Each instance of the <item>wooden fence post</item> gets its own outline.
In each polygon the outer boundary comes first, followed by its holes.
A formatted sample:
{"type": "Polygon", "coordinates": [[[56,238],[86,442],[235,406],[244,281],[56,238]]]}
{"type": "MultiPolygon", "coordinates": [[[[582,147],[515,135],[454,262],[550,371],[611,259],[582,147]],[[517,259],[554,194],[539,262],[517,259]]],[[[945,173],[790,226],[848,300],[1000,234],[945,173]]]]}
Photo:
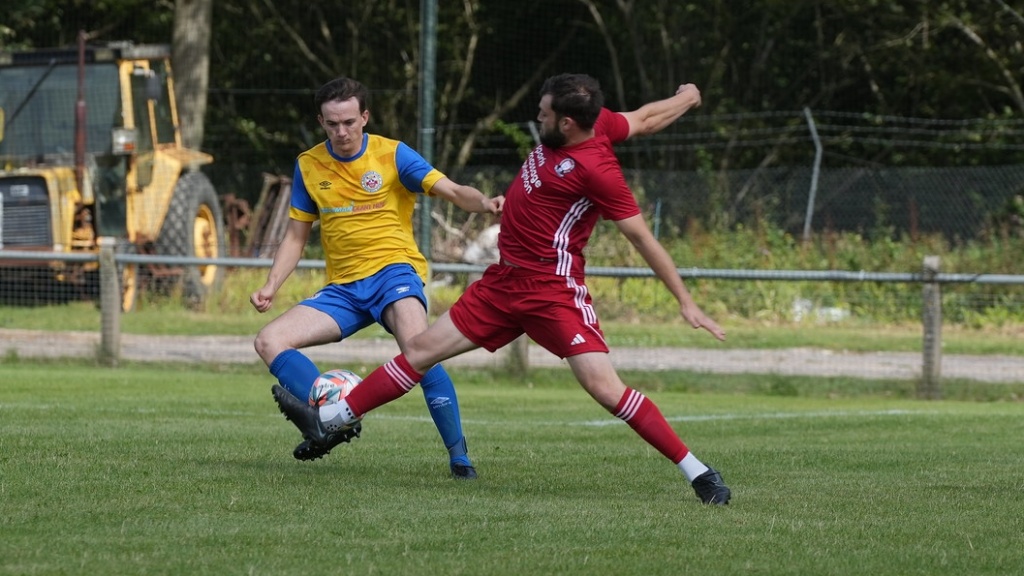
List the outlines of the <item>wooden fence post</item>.
{"type": "Polygon", "coordinates": [[[527,374],[529,367],[529,344],[530,340],[528,336],[523,334],[507,346],[505,366],[510,375],[521,377],[527,374]]]}
{"type": "Polygon", "coordinates": [[[923,300],[922,311],[923,335],[923,352],[922,375],[918,390],[918,397],[924,399],[937,399],[941,397],[940,385],[941,363],[941,336],[942,318],[940,285],[935,279],[939,272],[940,260],[938,256],[925,256],[923,264],[923,271],[924,281],[922,291],[923,300]]]}
{"type": "Polygon", "coordinates": [[[120,332],[120,317],[122,309],[121,287],[117,264],[115,258],[115,251],[118,239],[110,237],[102,237],[98,239],[99,250],[101,333],[101,340],[99,354],[99,361],[109,366],[118,366],[121,351],[120,332]]]}
{"type": "MultiPolygon", "coordinates": [[[[525,333],[498,351],[501,366],[512,376],[521,377],[525,376],[528,372],[529,368],[529,345],[530,339],[525,333]]],[[[470,273],[467,282],[470,283],[477,281],[482,277],[482,273],[470,273]]]]}

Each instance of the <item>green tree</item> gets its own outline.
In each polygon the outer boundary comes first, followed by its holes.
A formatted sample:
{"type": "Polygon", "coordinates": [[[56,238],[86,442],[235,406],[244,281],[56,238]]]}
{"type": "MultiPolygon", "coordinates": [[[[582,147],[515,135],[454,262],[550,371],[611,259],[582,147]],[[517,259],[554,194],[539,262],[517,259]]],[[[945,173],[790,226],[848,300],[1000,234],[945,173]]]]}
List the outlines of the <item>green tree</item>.
{"type": "MultiPolygon", "coordinates": [[[[519,156],[507,127],[532,120],[536,114],[536,91],[545,76],[562,71],[587,72],[601,79],[614,109],[629,109],[672,92],[683,81],[699,85],[705,104],[661,135],[630,145],[622,156],[625,164],[668,169],[760,169],[808,162],[811,152],[803,107],[809,107],[827,121],[821,127],[833,163],[901,162],[907,164],[1017,161],[1015,121],[1023,114],[1024,22],[1019,5],[1000,0],[831,0],[754,0],[750,2],[657,0],[463,0],[439,2],[436,163],[450,172],[472,164],[516,164],[519,156]],[[963,138],[999,144],[962,157],[937,147],[896,148],[916,130],[889,126],[893,117],[958,120],[981,119],[990,123],[923,136],[936,142],[963,138]]],[[[419,0],[371,0],[323,3],[304,0],[221,0],[212,3],[210,16],[188,16],[179,21],[209,24],[209,101],[202,138],[229,190],[251,195],[262,171],[288,172],[295,154],[321,137],[311,105],[313,90],[328,78],[345,73],[373,88],[371,130],[415,143],[420,72],[419,0]]],[[[70,45],[81,28],[94,39],[186,44],[191,36],[175,26],[176,10],[203,6],[208,0],[10,0],[0,15],[0,44],[4,47],[70,45]]],[[[188,139],[194,139],[202,89],[202,60],[176,62],[176,73],[183,79],[184,123],[188,139]]]]}

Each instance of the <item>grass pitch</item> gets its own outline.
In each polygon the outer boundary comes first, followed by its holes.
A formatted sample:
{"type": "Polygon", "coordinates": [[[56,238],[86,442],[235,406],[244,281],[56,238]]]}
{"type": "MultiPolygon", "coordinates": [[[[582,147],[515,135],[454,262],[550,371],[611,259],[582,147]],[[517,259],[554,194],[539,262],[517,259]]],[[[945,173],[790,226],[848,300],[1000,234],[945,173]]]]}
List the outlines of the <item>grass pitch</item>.
{"type": "Polygon", "coordinates": [[[114,370],[83,363],[0,363],[0,574],[405,574],[617,574],[1017,574],[1024,563],[1024,404],[1017,402],[925,402],[872,395],[852,397],[779,396],[731,390],[684,392],[666,385],[647,391],[698,457],[719,469],[735,494],[730,507],[702,507],[676,468],[585,395],[566,370],[536,371],[525,382],[486,372],[455,372],[471,454],[482,477],[461,483],[448,478],[447,459],[418,391],[367,416],[363,437],[315,463],[296,462],[290,455],[299,433],[278,413],[269,393],[271,380],[264,370],[246,367],[128,365],[114,370]]]}

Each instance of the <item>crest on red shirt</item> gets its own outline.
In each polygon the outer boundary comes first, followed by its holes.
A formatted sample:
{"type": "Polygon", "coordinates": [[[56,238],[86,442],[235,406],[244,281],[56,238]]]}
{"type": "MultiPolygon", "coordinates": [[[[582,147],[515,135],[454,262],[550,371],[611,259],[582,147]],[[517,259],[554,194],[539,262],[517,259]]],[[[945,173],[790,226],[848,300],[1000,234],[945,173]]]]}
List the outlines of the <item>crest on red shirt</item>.
{"type": "Polygon", "coordinates": [[[570,158],[565,158],[558,163],[554,168],[555,172],[560,177],[565,177],[569,173],[575,168],[575,162],[570,158]]]}
{"type": "Polygon", "coordinates": [[[371,193],[379,191],[383,185],[383,178],[381,174],[375,171],[369,171],[364,173],[361,179],[361,185],[364,190],[371,193]]]}

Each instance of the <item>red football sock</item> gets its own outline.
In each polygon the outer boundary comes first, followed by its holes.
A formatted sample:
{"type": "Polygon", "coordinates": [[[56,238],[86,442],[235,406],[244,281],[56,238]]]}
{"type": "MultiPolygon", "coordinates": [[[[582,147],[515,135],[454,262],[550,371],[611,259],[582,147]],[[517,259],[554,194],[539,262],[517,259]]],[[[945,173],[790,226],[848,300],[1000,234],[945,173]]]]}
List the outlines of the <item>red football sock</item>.
{"type": "Polygon", "coordinates": [[[398,398],[410,391],[424,377],[413,369],[404,356],[400,354],[391,361],[379,367],[366,377],[345,399],[353,413],[361,416],[374,409],[398,398]]]}
{"type": "Polygon", "coordinates": [[[665,419],[656,405],[642,394],[635,390],[628,388],[612,413],[624,421],[639,435],[646,441],[674,463],[678,464],[687,454],[689,450],[665,419]]]}

